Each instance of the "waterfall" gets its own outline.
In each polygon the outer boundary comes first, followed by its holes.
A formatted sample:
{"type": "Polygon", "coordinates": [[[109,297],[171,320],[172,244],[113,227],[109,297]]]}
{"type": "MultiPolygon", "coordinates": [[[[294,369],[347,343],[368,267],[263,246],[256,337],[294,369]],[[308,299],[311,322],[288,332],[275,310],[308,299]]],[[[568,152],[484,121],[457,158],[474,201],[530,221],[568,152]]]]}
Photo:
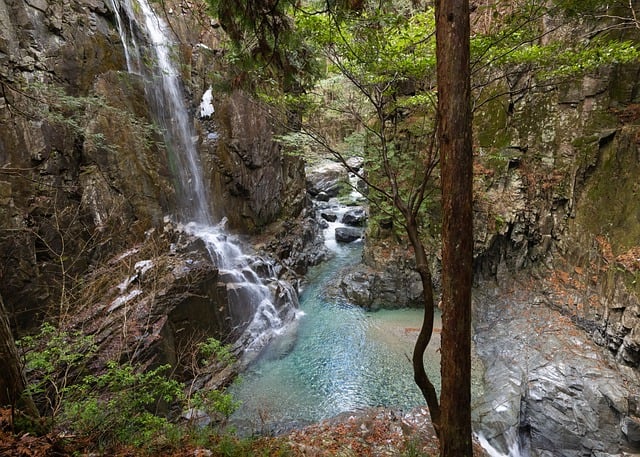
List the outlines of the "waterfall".
{"type": "Polygon", "coordinates": [[[246,255],[240,241],[224,230],[225,219],[215,225],[209,204],[210,200],[204,181],[202,168],[196,146],[197,138],[185,102],[186,98],[172,54],[178,50],[167,25],[153,10],[147,0],[111,0],[125,53],[128,71],[142,77],[147,100],[157,123],[163,134],[177,188],[179,209],[174,216],[181,222],[180,226],[185,232],[198,237],[205,241],[212,260],[219,269],[221,279],[226,285],[229,304],[244,314],[246,328],[241,339],[248,349],[258,349],[295,317],[298,296],[288,283],[278,280],[271,261],[259,257],[246,255]]]}
{"type": "Polygon", "coordinates": [[[176,185],[178,193],[179,219],[210,225],[214,222],[209,206],[210,199],[204,183],[202,170],[196,145],[196,136],[184,101],[185,97],[178,70],[173,62],[172,53],[177,51],[177,46],[170,38],[170,31],[165,23],[153,10],[146,0],[134,0],[137,7],[129,0],[124,0],[122,6],[125,10],[129,24],[125,24],[115,0],[112,0],[125,53],[129,72],[143,76],[145,84],[145,94],[163,136],[171,161],[173,174],[177,179],[176,185]],[[140,44],[138,34],[146,39],[147,43],[140,44]]]}

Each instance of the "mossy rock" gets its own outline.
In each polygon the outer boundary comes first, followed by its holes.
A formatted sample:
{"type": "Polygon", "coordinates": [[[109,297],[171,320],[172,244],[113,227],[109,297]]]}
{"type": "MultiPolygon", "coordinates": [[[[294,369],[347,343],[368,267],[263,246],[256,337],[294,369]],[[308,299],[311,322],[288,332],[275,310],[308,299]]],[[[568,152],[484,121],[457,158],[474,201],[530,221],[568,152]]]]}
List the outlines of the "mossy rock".
{"type": "Polygon", "coordinates": [[[640,174],[640,164],[638,153],[637,135],[639,134],[637,126],[621,129],[607,144],[600,144],[597,166],[588,180],[580,198],[580,203],[576,218],[575,225],[593,236],[604,235],[612,246],[613,254],[617,256],[640,243],[640,200],[638,196],[640,189],[640,183],[637,178],[640,174]]]}

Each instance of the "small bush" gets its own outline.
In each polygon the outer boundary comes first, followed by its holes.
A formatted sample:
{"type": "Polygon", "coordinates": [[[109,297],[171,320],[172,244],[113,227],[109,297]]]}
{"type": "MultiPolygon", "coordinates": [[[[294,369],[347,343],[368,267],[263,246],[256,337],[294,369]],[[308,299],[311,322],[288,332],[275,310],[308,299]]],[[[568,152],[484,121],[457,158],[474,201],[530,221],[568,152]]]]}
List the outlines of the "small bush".
{"type": "MultiPolygon", "coordinates": [[[[47,431],[54,429],[88,439],[99,449],[103,450],[124,446],[146,451],[166,450],[181,444],[188,433],[193,434],[193,440],[216,441],[212,428],[204,429],[194,434],[192,424],[177,424],[170,421],[169,410],[182,410],[186,406],[204,411],[224,423],[239,405],[230,394],[220,390],[198,391],[187,397],[185,384],[168,378],[169,364],[145,371],[129,363],[108,362],[100,374],[91,374],[88,369],[89,362],[95,355],[97,349],[92,337],[76,333],[62,332],[49,324],[43,324],[39,334],[19,340],[19,346],[24,355],[29,382],[27,392],[36,398],[43,412],[49,417],[47,431]]],[[[229,347],[212,338],[197,346],[197,363],[202,366],[218,363],[228,364],[234,361],[229,347]]],[[[239,441],[230,438],[221,440],[222,452],[232,452],[245,446],[239,441]]]]}
{"type": "Polygon", "coordinates": [[[135,367],[129,364],[121,365],[114,362],[110,362],[105,373],[98,376],[87,376],[78,384],[74,386],[63,410],[62,419],[65,426],[84,436],[91,437],[103,447],[117,443],[142,448],[151,446],[164,436],[176,436],[176,425],[170,423],[168,419],[160,414],[169,405],[184,399],[182,384],[165,376],[166,371],[170,368],[167,364],[143,373],[136,372],[135,367]]]}

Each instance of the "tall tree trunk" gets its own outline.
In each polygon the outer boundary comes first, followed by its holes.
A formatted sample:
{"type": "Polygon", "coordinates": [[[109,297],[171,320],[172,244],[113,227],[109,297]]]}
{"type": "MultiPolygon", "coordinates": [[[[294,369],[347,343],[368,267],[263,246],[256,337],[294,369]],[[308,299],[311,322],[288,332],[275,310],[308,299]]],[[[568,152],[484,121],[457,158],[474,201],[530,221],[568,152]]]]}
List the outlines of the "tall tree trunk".
{"type": "Polygon", "coordinates": [[[11,331],[7,312],[1,296],[0,297],[0,405],[22,406],[26,413],[33,417],[38,417],[38,411],[32,399],[23,395],[26,384],[26,382],[13,336],[11,331]]]}
{"type": "Polygon", "coordinates": [[[471,346],[471,300],[473,245],[472,220],[472,146],[470,97],[469,0],[437,0],[435,9],[438,101],[438,139],[440,148],[443,216],[442,236],[443,248],[442,256],[443,328],[441,338],[441,376],[442,380],[441,401],[441,429],[440,433],[441,457],[472,457],[470,400],[471,346]]]}

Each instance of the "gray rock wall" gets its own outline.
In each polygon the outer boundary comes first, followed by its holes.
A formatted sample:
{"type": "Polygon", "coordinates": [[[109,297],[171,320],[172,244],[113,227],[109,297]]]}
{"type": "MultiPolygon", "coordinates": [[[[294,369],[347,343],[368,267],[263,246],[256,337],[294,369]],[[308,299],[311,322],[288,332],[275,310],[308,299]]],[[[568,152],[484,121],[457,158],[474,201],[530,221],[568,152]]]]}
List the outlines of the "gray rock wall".
{"type": "MultiPolygon", "coordinates": [[[[110,245],[118,245],[128,233],[119,229],[115,236],[107,227],[115,221],[129,228],[141,218],[136,217],[138,208],[127,200],[128,193],[108,176],[125,172],[114,167],[110,173],[86,154],[89,144],[103,143],[99,132],[89,128],[89,114],[108,103],[95,97],[94,82],[99,76],[111,71],[121,70],[126,63],[106,4],[102,2],[4,1],[0,3],[0,164],[0,184],[3,196],[0,205],[0,228],[3,232],[0,248],[4,261],[0,287],[18,323],[27,324],[35,312],[43,314],[53,311],[50,307],[71,299],[66,294],[77,277],[110,245]]],[[[110,147],[110,153],[119,156],[135,151],[115,142],[110,147]]],[[[115,107],[110,115],[114,125],[118,125],[114,118],[115,107]]],[[[142,224],[149,227],[148,217],[142,224]]]]}
{"type": "MultiPolygon", "coordinates": [[[[0,0],[0,232],[0,257],[0,290],[19,327],[33,323],[35,315],[59,314],[61,303],[73,300],[72,286],[92,267],[143,238],[146,230],[162,225],[164,215],[171,214],[175,204],[174,182],[160,133],[154,128],[140,80],[126,72],[126,62],[110,0],[0,0]]],[[[256,232],[281,217],[297,217],[304,206],[304,172],[300,160],[284,157],[273,140],[274,130],[268,117],[242,92],[213,94],[216,111],[210,119],[197,118],[200,99],[209,86],[224,87],[225,70],[220,58],[220,30],[206,14],[205,6],[181,1],[154,5],[178,36],[183,79],[194,118],[207,181],[215,198],[212,204],[218,217],[228,215],[233,229],[256,232]]]]}
{"type": "Polygon", "coordinates": [[[614,351],[620,360],[637,367],[640,359],[636,338],[637,292],[634,282],[638,264],[634,256],[640,234],[637,221],[638,206],[636,179],[638,167],[637,88],[637,64],[623,67],[604,69],[599,73],[545,93],[531,93],[510,107],[499,103],[476,115],[479,143],[476,180],[475,229],[476,272],[479,278],[493,277],[505,285],[518,271],[533,271],[548,284],[548,303],[570,315],[592,334],[596,341],[614,351]]]}

